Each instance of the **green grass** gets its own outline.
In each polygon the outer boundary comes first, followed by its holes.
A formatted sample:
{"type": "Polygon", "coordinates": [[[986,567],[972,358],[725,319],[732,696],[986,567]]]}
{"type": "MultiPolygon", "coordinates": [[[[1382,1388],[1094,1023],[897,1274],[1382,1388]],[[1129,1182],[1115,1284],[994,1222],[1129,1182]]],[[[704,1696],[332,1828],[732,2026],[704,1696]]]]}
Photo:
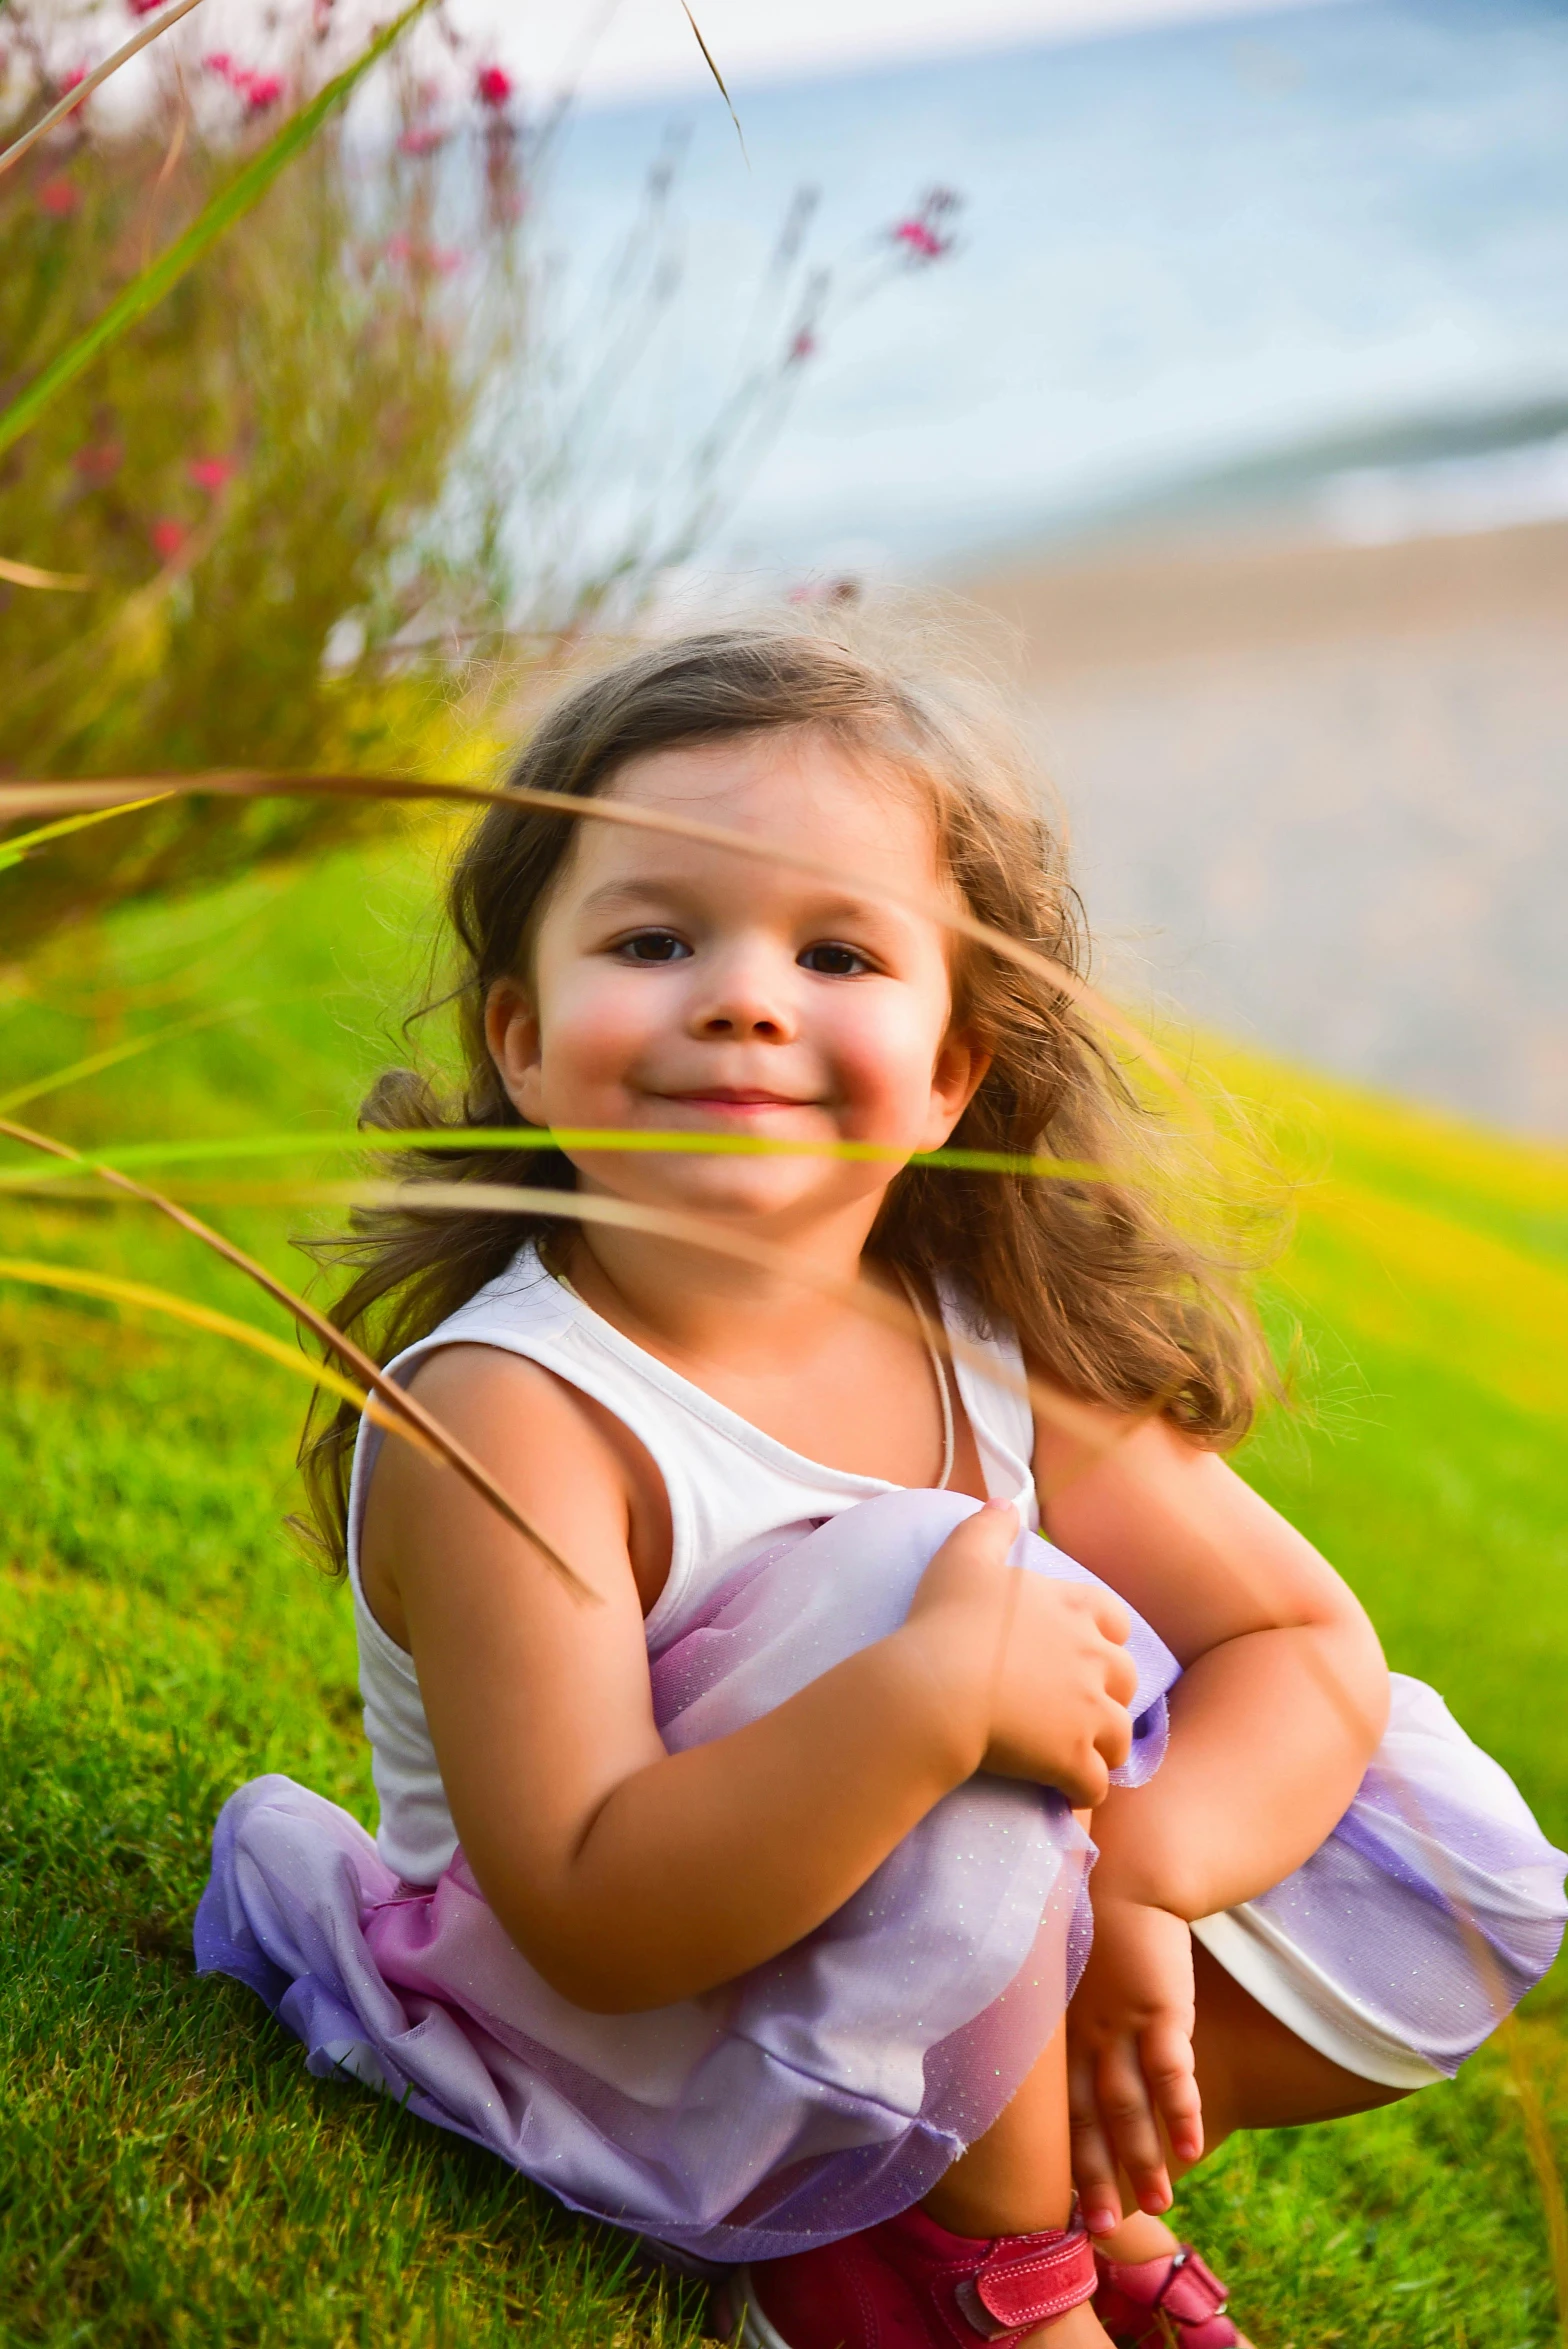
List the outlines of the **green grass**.
{"type": "MultiPolygon", "coordinates": [[[[614,2239],[566,2219],[501,2165],[356,2088],[309,2079],[295,2044],[239,1986],[192,1978],[188,1928],[217,1806],[241,1778],[280,1768],[371,1817],[347,1604],[282,1535],[302,1386],[219,1339],[13,1286],[1,1289],[0,1877],[0,2341],[117,2349],[156,2344],[695,2344],[697,2315],[623,2272],[614,2239]]],[[[1439,1684],[1462,1720],[1518,1777],[1558,1841],[1568,1840],[1568,1744],[1559,1733],[1568,1663],[1568,1546],[1562,1465],[1568,1420],[1568,1163],[1271,1067],[1235,1064],[1226,1073],[1268,1108],[1288,1162],[1304,1172],[1298,1240],[1273,1281],[1271,1311],[1304,1331],[1304,1411],[1266,1426],[1242,1465],[1341,1566],[1374,1610],[1394,1662],[1439,1684]]],[[[0,1092],[215,1002],[258,1004],[17,1112],[79,1142],[342,1126],[371,1070],[400,1050],[386,1014],[419,964],[437,840],[426,827],[393,846],[62,938],[46,963],[0,977],[0,1092]]],[[[1506,2055],[1487,2049],[1456,2085],[1351,2124],[1234,2142],[1183,2194],[1183,2213],[1263,2349],[1524,2349],[1557,2339],[1540,2212],[1506,2055]]],[[[126,1271],[282,1330],[282,1317],[192,1244],[131,1210],[86,1210],[1,1201],[0,1251],[126,1271]]],[[[1568,2151],[1568,2041],[1557,1987],[1531,2000],[1517,2045],[1568,2151]]],[[[282,1269],[290,1264],[285,1218],[217,1209],[215,1219],[282,1269]]]]}

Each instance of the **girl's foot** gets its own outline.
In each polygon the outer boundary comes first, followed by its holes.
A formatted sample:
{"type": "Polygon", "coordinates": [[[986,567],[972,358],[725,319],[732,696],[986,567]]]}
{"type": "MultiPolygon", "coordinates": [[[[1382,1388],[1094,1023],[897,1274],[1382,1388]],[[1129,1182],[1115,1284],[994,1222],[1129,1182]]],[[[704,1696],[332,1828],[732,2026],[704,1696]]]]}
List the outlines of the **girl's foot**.
{"type": "Polygon", "coordinates": [[[1067,2228],[983,2240],[950,2233],[917,2206],[884,2223],[826,2246],[739,2270],[730,2287],[729,2326],[740,2324],[740,2349],[979,2349],[988,2342],[995,2348],[1102,2349],[1107,2338],[1088,2307],[1098,2285],[1093,2250],[1080,2221],[1067,2228]]]}
{"type": "Polygon", "coordinates": [[[1136,2259],[1117,2259],[1097,2245],[1094,2258],[1100,2282],[1092,2306],[1117,2349],[1252,2349],[1226,2313],[1226,2288],[1191,2246],[1177,2243],[1174,2248],[1136,2259]]]}

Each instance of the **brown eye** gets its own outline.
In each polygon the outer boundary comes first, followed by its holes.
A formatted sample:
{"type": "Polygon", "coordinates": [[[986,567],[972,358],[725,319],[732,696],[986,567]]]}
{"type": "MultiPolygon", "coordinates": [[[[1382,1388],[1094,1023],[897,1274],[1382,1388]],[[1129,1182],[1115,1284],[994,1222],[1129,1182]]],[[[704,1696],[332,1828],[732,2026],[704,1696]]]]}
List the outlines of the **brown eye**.
{"type": "Polygon", "coordinates": [[[803,950],[797,959],[800,966],[823,975],[848,977],[858,975],[872,968],[866,957],[857,950],[841,943],[828,941],[816,943],[803,950]]]}
{"type": "Polygon", "coordinates": [[[615,951],[619,957],[629,962],[647,965],[664,965],[686,957],[691,951],[688,945],[672,932],[650,928],[618,941],[615,951]]]}

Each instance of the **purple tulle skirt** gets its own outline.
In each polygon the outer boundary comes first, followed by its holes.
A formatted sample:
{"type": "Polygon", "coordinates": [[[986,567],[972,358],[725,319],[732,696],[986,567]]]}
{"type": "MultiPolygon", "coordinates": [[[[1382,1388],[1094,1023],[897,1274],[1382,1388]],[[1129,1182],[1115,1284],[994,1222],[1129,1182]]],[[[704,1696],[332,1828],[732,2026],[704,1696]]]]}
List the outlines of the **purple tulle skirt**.
{"type": "MultiPolygon", "coordinates": [[[[222,1810],[195,1933],[197,1968],[246,1981],[304,2043],[313,2072],[349,2074],[498,2153],[576,2210],[625,2226],[697,2259],[729,2263],[778,2256],[876,2223],[913,2203],[1001,2112],[1056,2028],[1088,1950],[1087,1841],[1059,1796],[1021,1783],[978,1777],[943,1800],[841,1909],[804,1940],[720,1990],[647,2013],[606,2017],[575,2008],[545,1983],[502,1932],[459,1852],[433,1888],[400,1884],[349,1815],[284,1776],[245,1785],[222,1810]]],[[[1237,1918],[1257,1986],[1306,1936],[1305,1985],[1355,2014],[1362,1975],[1380,2002],[1372,2023],[1437,2071],[1451,2070],[1551,1961],[1563,1931],[1562,1869],[1512,1786],[1424,1691],[1442,1721],[1425,1729],[1446,1761],[1435,1777],[1408,1732],[1392,1765],[1382,1754],[1346,1819],[1304,1869],[1237,1918]]],[[[870,1500],[749,1562],[650,1664],[657,1721],[671,1751],[727,1735],[898,1624],[936,1547],[976,1504],[949,1494],[902,1491],[870,1500]]],[[[1140,1785],[1159,1763],[1175,1660],[1141,1621],[1129,1644],[1139,1672],[1135,1749],[1118,1782],[1140,1785]]],[[[1036,1536],[1021,1536],[1017,1562],[1062,1579],[1093,1579],[1036,1536]]]]}

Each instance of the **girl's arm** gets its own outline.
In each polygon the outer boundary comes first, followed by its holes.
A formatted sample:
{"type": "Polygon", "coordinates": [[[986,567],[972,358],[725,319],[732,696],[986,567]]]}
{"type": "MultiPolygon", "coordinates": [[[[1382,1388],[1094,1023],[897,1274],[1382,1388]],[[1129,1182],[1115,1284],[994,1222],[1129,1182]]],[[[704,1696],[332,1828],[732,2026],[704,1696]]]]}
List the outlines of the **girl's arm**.
{"type": "Polygon", "coordinates": [[[1114,1790],[1095,1819],[1096,1890],[1167,1910],[1190,1921],[1252,1897],[1291,1873],[1317,1848],[1346,1811],[1387,1722],[1388,1673],[1371,1623],[1348,1588],[1309,1543],[1214,1454],[1200,1449],[1161,1419],[1129,1432],[1106,1412],[1103,1450],[1041,1422],[1035,1458],[1049,1538],[1120,1592],[1164,1638],[1185,1668],[1172,1698],[1170,1751],[1155,1778],[1142,1790],[1114,1790]]]}
{"type": "Polygon", "coordinates": [[[983,1764],[1061,1785],[1077,1803],[1098,1801],[1131,1733],[1123,1706],[1133,1689],[1122,1612],[1114,1600],[1005,1569],[1015,1513],[993,1506],[964,1523],[933,1561],[902,1630],[836,1667],[753,1725],[675,1757],[665,1753],[652,1714],[624,1449],[571,1390],[534,1365],[487,1348],[449,1348],[420,1367],[414,1390],[477,1455],[593,1590],[583,1601],[451,1473],[395,1442],[383,1447],[369,1497],[362,1558],[368,1586],[395,1637],[406,1633],[453,1819],[478,1884],[511,1938],[548,1981],[578,2005],[609,2012],[650,2008],[711,1988],[788,1947],[838,1908],[938,1800],[983,1764]]]}
{"type": "Polygon", "coordinates": [[[1193,2070],[1193,1976],[1189,1922],[1252,1897],[1295,1871],[1346,1811],[1387,1720],[1387,1674],[1375,1635],[1355,1598],[1312,1547],[1220,1461],[1159,1420],[1132,1427],[1103,1412],[1098,1446],[1041,1422],[1035,1456],[1050,1537],[1120,1591],[1163,1636],[1185,1668],[1172,1697],[1170,1749],[1155,1777],[1141,1789],[1114,1789],[1092,1824],[1101,1855],[1091,1878],[1095,1942],[1068,2018],[1075,2177],[1090,2232],[1107,2233],[1122,2219],[1121,2172],[1146,2211],[1163,2212],[1172,2200],[1165,2145],[1184,2166],[1203,2152],[1202,2114],[1193,2070]]]}

